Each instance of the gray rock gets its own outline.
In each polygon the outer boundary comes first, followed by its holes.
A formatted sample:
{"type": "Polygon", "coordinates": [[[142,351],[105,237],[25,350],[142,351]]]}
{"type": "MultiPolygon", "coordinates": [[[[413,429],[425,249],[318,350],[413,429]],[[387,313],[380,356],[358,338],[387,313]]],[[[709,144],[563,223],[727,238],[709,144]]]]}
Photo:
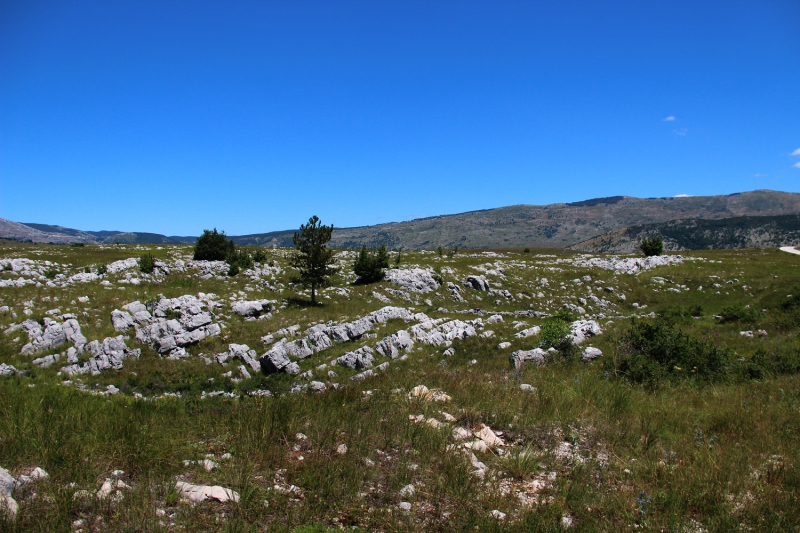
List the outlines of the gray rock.
{"type": "Polygon", "coordinates": [[[385,371],[389,365],[388,361],[383,363],[375,367],[354,375],[350,379],[354,381],[361,380],[377,375],[378,372],[385,371]]]}
{"type": "Polygon", "coordinates": [[[319,392],[324,392],[327,388],[327,387],[323,382],[317,381],[311,381],[309,384],[309,388],[314,392],[321,393],[319,392]]]}
{"type": "Polygon", "coordinates": [[[304,359],[312,355],[313,351],[308,344],[306,339],[300,339],[287,342],[284,345],[287,354],[298,359],[304,359]]]}
{"type": "Polygon", "coordinates": [[[585,348],[581,357],[582,360],[592,360],[602,356],[603,355],[601,350],[597,348],[592,347],[585,348]]]}
{"type": "Polygon", "coordinates": [[[111,314],[111,319],[113,327],[117,331],[124,332],[133,327],[134,323],[133,317],[129,313],[115,309],[111,314]]]}
{"type": "Polygon", "coordinates": [[[72,343],[80,351],[87,341],[86,337],[82,335],[80,326],[77,320],[71,317],[62,324],[62,329],[65,335],[66,340],[72,343]]]}
{"type": "Polygon", "coordinates": [[[336,364],[347,368],[360,369],[372,367],[374,362],[373,350],[370,348],[365,346],[354,351],[346,353],[335,360],[336,364]]]}
{"type": "Polygon", "coordinates": [[[580,344],[590,337],[602,334],[602,330],[597,322],[593,320],[579,320],[572,323],[570,327],[571,333],[568,335],[575,344],[580,344]]]}
{"type": "Polygon", "coordinates": [[[439,288],[439,284],[434,277],[434,272],[430,270],[418,268],[410,269],[391,269],[386,271],[385,280],[400,285],[404,290],[412,292],[425,293],[434,291],[439,288]]]}
{"type": "Polygon", "coordinates": [[[283,344],[277,344],[264,354],[259,360],[261,368],[267,374],[283,372],[292,373],[289,370],[290,365],[294,364],[298,371],[293,373],[299,373],[299,366],[292,362],[287,355],[283,344]]]}
{"type": "Polygon", "coordinates": [[[115,337],[111,337],[104,339],[102,343],[96,340],[86,344],[85,349],[91,356],[88,361],[82,365],[76,363],[61,369],[62,372],[69,375],[90,373],[95,376],[101,372],[112,368],[118,370],[123,367],[123,361],[128,358],[138,359],[142,352],[138,349],[132,350],[128,348],[124,341],[123,335],[115,337]]]}
{"type": "Polygon", "coordinates": [[[231,304],[232,312],[241,316],[254,317],[261,315],[261,314],[269,312],[271,307],[271,302],[268,300],[257,300],[253,301],[238,301],[231,304]]]}
{"type": "Polygon", "coordinates": [[[541,326],[533,326],[533,327],[522,330],[516,333],[515,336],[517,338],[526,338],[530,336],[534,336],[538,334],[541,330],[541,326]]]}
{"type": "Polygon", "coordinates": [[[147,311],[146,306],[138,301],[134,301],[121,307],[126,310],[133,315],[139,312],[147,311]]]}
{"type": "Polygon", "coordinates": [[[463,339],[477,334],[472,320],[466,322],[459,320],[454,320],[442,323],[441,320],[431,320],[429,319],[419,324],[412,326],[411,331],[414,338],[425,344],[436,346],[448,346],[456,339],[463,339]]]}
{"type": "Polygon", "coordinates": [[[11,495],[16,485],[16,481],[14,477],[9,473],[9,471],[2,467],[0,467],[0,493],[11,495]]]}
{"type": "Polygon", "coordinates": [[[3,363],[0,363],[0,377],[7,377],[15,375],[18,371],[14,366],[3,363]]]}
{"type": "Polygon", "coordinates": [[[464,285],[480,291],[488,291],[490,288],[489,284],[484,275],[468,275],[464,281],[464,285]]]}
{"type": "Polygon", "coordinates": [[[413,348],[414,342],[407,330],[401,330],[382,339],[376,346],[376,351],[385,357],[389,357],[392,359],[396,359],[400,354],[400,350],[407,352],[413,348]]]}
{"type": "Polygon", "coordinates": [[[541,365],[545,363],[548,357],[548,353],[538,347],[532,350],[517,350],[510,355],[510,360],[519,371],[526,363],[532,363],[537,365],[541,365]]]}
{"type": "Polygon", "coordinates": [[[31,363],[42,368],[46,368],[59,360],[59,354],[52,354],[41,358],[34,359],[31,363]]]}

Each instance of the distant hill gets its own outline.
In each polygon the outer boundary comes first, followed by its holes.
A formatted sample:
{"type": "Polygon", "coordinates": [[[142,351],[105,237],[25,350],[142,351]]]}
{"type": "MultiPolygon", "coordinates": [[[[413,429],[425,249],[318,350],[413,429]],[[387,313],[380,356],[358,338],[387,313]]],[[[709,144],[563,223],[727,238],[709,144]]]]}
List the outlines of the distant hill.
{"type": "Polygon", "coordinates": [[[637,252],[642,239],[657,236],[663,239],[666,250],[676,251],[683,250],[777,247],[800,245],[800,215],[781,215],[777,216],[746,216],[715,220],[693,219],[674,220],[661,223],[640,225],[614,230],[569,247],[574,250],[604,253],[626,253],[637,252]]]}
{"type": "MultiPolygon", "coordinates": [[[[369,226],[334,229],[331,246],[339,248],[359,248],[365,244],[370,247],[384,244],[391,248],[416,249],[434,249],[440,245],[446,248],[501,248],[506,247],[567,248],[618,229],[682,219],[702,219],[715,220],[747,216],[800,215],[800,194],[765,190],[727,195],[656,198],[638,198],[627,196],[617,196],[538,206],[525,204],[369,226]]],[[[197,237],[179,237],[148,233],[101,231],[84,231],[36,223],[21,224],[0,219],[0,238],[46,242],[122,243],[191,244],[197,237]]],[[[256,246],[291,246],[294,229],[230,237],[239,245],[256,246]]]]}
{"type": "MultiPolygon", "coordinates": [[[[727,195],[659,198],[641,198],[619,196],[540,206],[520,205],[457,214],[432,217],[403,222],[351,228],[334,228],[331,245],[342,248],[359,248],[364,244],[371,246],[385,244],[391,248],[418,249],[433,249],[440,245],[446,248],[457,246],[464,248],[529,247],[565,248],[613,230],[631,226],[687,218],[720,219],[741,216],[765,216],[800,214],[800,194],[764,190],[727,195]]],[[[240,245],[267,245],[290,246],[294,230],[232,237],[240,245]]]]}

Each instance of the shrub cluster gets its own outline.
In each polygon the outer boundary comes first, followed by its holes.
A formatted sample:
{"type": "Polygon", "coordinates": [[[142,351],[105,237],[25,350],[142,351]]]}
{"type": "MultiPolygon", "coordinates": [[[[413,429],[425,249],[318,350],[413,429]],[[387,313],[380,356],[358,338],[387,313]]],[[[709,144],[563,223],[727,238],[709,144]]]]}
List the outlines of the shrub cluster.
{"type": "Polygon", "coordinates": [[[141,256],[140,257],[138,262],[139,270],[143,273],[152,274],[155,268],[155,258],[150,252],[141,256]]]}
{"type": "Polygon", "coordinates": [[[96,270],[97,275],[103,275],[107,274],[107,266],[106,264],[102,264],[97,267],[97,272],[96,270]]]}
{"type": "Polygon", "coordinates": [[[246,250],[233,248],[235,249],[226,256],[225,261],[230,265],[228,275],[233,276],[237,275],[241,270],[245,270],[253,267],[253,260],[246,250]]]}
{"type": "Polygon", "coordinates": [[[385,269],[389,268],[389,255],[385,245],[381,245],[375,252],[369,252],[364,244],[353,266],[353,271],[358,277],[360,282],[365,283],[370,283],[382,280],[385,274],[385,269]]]}
{"type": "Polygon", "coordinates": [[[663,251],[663,242],[661,237],[654,237],[650,238],[644,238],[641,243],[640,248],[642,252],[646,257],[662,255],[663,251]]]}
{"type": "Polygon", "coordinates": [[[746,322],[751,323],[756,321],[758,317],[756,310],[742,305],[732,305],[723,308],[719,316],[719,321],[722,323],[746,322]]]}
{"type": "Polygon", "coordinates": [[[253,252],[252,256],[252,260],[257,263],[263,264],[266,260],[267,256],[263,249],[259,247],[253,252]]]}
{"type": "Polygon", "coordinates": [[[193,260],[200,260],[217,261],[224,260],[235,251],[235,246],[232,240],[228,240],[224,232],[219,233],[216,228],[213,231],[205,230],[202,235],[198,238],[194,248],[193,260]]]}
{"type": "Polygon", "coordinates": [[[736,370],[735,360],[729,350],[699,340],[684,333],[670,320],[661,318],[650,321],[639,321],[634,319],[629,329],[623,336],[619,352],[616,359],[616,371],[631,382],[654,386],[663,380],[671,378],[690,378],[702,381],[721,381],[733,375],[736,370]]]}
{"type": "Polygon", "coordinates": [[[538,347],[545,350],[552,348],[556,349],[560,357],[565,360],[570,361],[576,359],[579,351],[569,335],[570,333],[570,324],[576,319],[567,308],[562,308],[547,320],[542,326],[542,328],[537,337],[539,341],[538,347]]]}

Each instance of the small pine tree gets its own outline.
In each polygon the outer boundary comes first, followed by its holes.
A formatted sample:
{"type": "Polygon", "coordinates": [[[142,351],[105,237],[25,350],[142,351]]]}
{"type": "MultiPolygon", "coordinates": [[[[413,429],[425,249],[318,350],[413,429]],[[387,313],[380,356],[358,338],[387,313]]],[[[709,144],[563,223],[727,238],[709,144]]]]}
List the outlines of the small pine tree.
{"type": "Polygon", "coordinates": [[[385,245],[381,244],[378,249],[376,255],[376,266],[380,269],[385,269],[389,268],[389,256],[388,251],[385,245]]]}
{"type": "Polygon", "coordinates": [[[235,246],[232,240],[228,240],[224,232],[219,233],[215,227],[213,231],[204,230],[203,234],[198,238],[194,248],[193,260],[200,260],[219,261],[224,260],[235,251],[235,246]]]}
{"type": "Polygon", "coordinates": [[[369,283],[382,280],[385,275],[385,269],[389,268],[389,254],[385,245],[381,245],[374,254],[368,252],[364,244],[353,266],[353,271],[359,278],[362,283],[369,283]]]}
{"type": "Polygon", "coordinates": [[[644,238],[641,243],[640,248],[646,257],[657,256],[662,255],[663,251],[663,242],[661,237],[654,237],[650,238],[644,238]]]}
{"type": "Polygon", "coordinates": [[[364,279],[369,276],[372,270],[372,259],[367,250],[366,245],[363,245],[361,250],[353,266],[353,271],[359,278],[364,279]]]}
{"type": "Polygon", "coordinates": [[[292,266],[300,271],[294,281],[311,289],[311,298],[312,304],[316,304],[316,288],[327,286],[329,282],[329,277],[337,271],[330,266],[333,262],[333,252],[326,247],[332,236],[333,225],[327,226],[321,224],[318,216],[312,216],[306,225],[301,225],[299,233],[295,232],[293,242],[297,250],[291,261],[292,266]]]}
{"type": "Polygon", "coordinates": [[[150,252],[141,256],[140,257],[138,262],[139,270],[143,273],[152,274],[155,268],[155,258],[150,252]]]}
{"type": "Polygon", "coordinates": [[[437,249],[437,253],[441,258],[443,255],[444,251],[442,246],[440,244],[437,249]]]}

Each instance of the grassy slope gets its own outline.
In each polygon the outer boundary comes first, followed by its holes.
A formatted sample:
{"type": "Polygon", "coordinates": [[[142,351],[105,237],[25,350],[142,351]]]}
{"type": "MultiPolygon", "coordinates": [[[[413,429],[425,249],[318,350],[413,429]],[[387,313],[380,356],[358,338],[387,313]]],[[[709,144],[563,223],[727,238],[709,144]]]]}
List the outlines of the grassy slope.
{"type": "MultiPolygon", "coordinates": [[[[346,388],[317,395],[289,395],[275,398],[199,399],[200,391],[268,388],[279,395],[294,381],[285,376],[261,377],[236,384],[220,376],[227,368],[204,364],[198,356],[180,361],[162,360],[146,346],[140,361],[127,361],[123,370],[83,379],[101,391],[108,384],[147,395],[181,390],[182,400],[136,401],[129,396],[97,397],[58,384],[57,368],[37,369],[19,351],[24,335],[0,336],[0,361],[33,370],[29,375],[0,380],[0,465],[16,472],[38,465],[50,472],[52,483],[14,493],[21,510],[16,524],[0,524],[8,530],[70,531],[72,521],[83,518],[95,530],[283,531],[314,523],[387,531],[478,530],[519,531],[556,530],[563,514],[573,517],[577,530],[690,530],[698,524],[711,531],[749,528],[760,531],[785,531],[800,522],[798,458],[800,377],[774,377],[755,382],[700,386],[670,384],[651,392],[607,377],[617,340],[629,320],[601,321],[606,333],[591,342],[607,355],[592,363],[556,364],[514,372],[498,342],[512,339],[513,349],[534,347],[536,338],[514,339],[510,316],[504,323],[486,326],[497,333],[493,339],[472,338],[455,343],[456,355],[446,358],[439,349],[417,344],[408,361],[392,363],[389,372],[363,382],[349,382],[350,371],[335,367],[346,388]],[[494,473],[484,483],[471,475],[468,461],[448,450],[451,432],[409,422],[409,414],[443,419],[442,410],[452,414],[464,428],[483,423],[503,432],[511,446],[505,457],[492,453],[478,455],[494,473]],[[232,487],[243,495],[240,504],[180,505],[172,488],[176,474],[193,481],[232,487]],[[75,490],[96,488],[116,468],[133,487],[119,504],[72,498],[75,490]],[[406,393],[417,384],[444,389],[453,399],[443,405],[408,399],[406,393]],[[212,472],[182,465],[182,461],[230,452],[234,458],[212,472]],[[516,493],[534,495],[530,481],[549,478],[536,506],[524,507],[516,493]],[[399,490],[410,482],[417,488],[411,513],[398,511],[399,490]],[[301,497],[274,492],[276,472],[303,491],[301,497]],[[583,459],[562,456],[553,451],[561,442],[569,442],[583,459]],[[531,450],[533,459],[507,459],[521,448],[531,450]],[[493,508],[509,513],[504,523],[489,517],[493,508]],[[519,391],[522,382],[537,386],[536,394],[519,391]],[[346,454],[335,453],[339,444],[347,444],[346,454]]],[[[630,315],[632,302],[648,305],[647,312],[701,304],[705,317],[684,323],[683,330],[712,339],[748,359],[760,348],[767,351],[800,350],[797,324],[785,323],[771,310],[754,324],[718,324],[710,317],[732,303],[771,309],[800,279],[798,257],[772,250],[693,252],[709,261],[689,262],[630,276],[554,263],[550,256],[510,253],[498,258],[404,254],[404,263],[452,267],[445,280],[458,281],[476,265],[502,260],[508,268],[502,286],[515,294],[544,292],[545,297],[500,303],[467,289],[468,303],[456,304],[443,287],[413,306],[433,316],[471,317],[435,311],[438,307],[553,311],[587,292],[569,281],[587,274],[627,295],[618,312],[630,315]],[[752,339],[739,336],[739,329],[767,329],[769,337],[752,339]],[[680,284],[693,290],[674,293],[665,289],[680,284]],[[665,286],[651,281],[654,276],[671,280],[665,286]]],[[[89,340],[112,335],[109,311],[133,300],[214,291],[221,300],[237,290],[250,297],[303,298],[287,285],[283,293],[243,290],[250,283],[241,276],[227,282],[178,275],[159,285],[106,289],[95,283],[63,289],[26,287],[0,289],[0,300],[20,314],[23,301],[33,300],[40,312],[55,306],[76,313],[89,340]],[[91,298],[87,306],[69,303],[83,294],[91,298]]],[[[329,293],[318,309],[289,304],[267,322],[226,319],[225,337],[207,340],[190,348],[191,354],[225,352],[228,342],[246,343],[263,353],[260,336],[285,326],[331,320],[351,320],[386,305],[371,296],[390,284],[352,287],[349,299],[329,293]]],[[[138,255],[142,247],[40,247],[16,245],[0,248],[0,257],[17,256],[71,263],[74,269],[138,255]]],[[[303,370],[310,369],[370,340],[334,348],[300,362],[303,370]]],[[[378,338],[407,326],[400,321],[378,329],[378,338]]],[[[189,248],[163,247],[152,252],[163,258],[189,248]]],[[[285,266],[284,251],[276,250],[270,259],[285,266]]],[[[335,276],[334,286],[349,286],[344,278],[335,276]]],[[[3,327],[14,320],[6,313],[0,317],[3,327]]],[[[284,271],[274,283],[286,283],[289,273],[284,271]]]]}

